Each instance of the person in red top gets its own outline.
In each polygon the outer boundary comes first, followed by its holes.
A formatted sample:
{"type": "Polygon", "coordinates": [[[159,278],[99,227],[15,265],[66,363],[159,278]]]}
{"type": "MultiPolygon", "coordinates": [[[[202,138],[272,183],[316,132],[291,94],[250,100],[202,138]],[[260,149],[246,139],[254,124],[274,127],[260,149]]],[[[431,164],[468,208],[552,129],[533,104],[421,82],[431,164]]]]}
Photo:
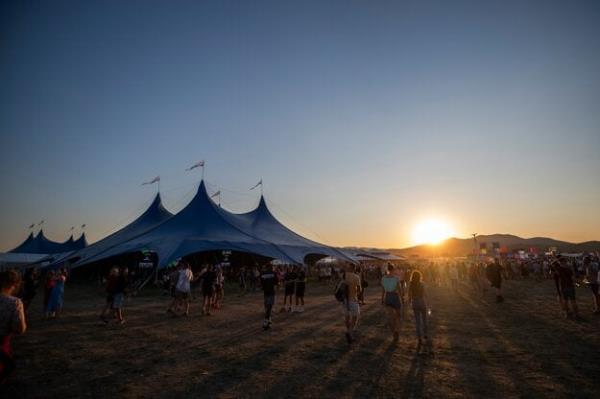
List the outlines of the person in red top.
{"type": "Polygon", "coordinates": [[[20,275],[14,271],[4,271],[0,273],[0,384],[4,383],[6,379],[14,369],[15,365],[12,354],[10,342],[12,334],[21,334],[25,332],[27,326],[26,323],[23,304],[21,300],[13,295],[18,291],[21,281],[20,275]]]}
{"type": "Polygon", "coordinates": [[[106,285],[106,303],[104,308],[100,316],[101,320],[107,323],[108,319],[106,318],[106,314],[108,311],[113,309],[114,293],[118,277],[118,269],[116,266],[111,269],[107,278],[106,285]]]}
{"type": "Polygon", "coordinates": [[[50,271],[46,274],[44,284],[44,303],[43,312],[46,313],[46,309],[47,309],[50,297],[51,294],[55,284],[55,275],[54,271],[50,271]]]}

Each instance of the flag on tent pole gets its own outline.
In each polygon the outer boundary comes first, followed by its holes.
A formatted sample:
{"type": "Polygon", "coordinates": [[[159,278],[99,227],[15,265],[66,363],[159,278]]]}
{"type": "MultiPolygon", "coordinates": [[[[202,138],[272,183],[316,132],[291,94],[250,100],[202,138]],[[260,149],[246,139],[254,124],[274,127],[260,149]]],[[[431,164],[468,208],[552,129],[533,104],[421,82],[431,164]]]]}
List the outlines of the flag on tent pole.
{"type": "Polygon", "coordinates": [[[81,229],[85,229],[86,225],[87,224],[82,224],[81,227],[81,229]]]}
{"type": "Polygon", "coordinates": [[[198,167],[204,167],[204,160],[202,160],[194,164],[188,168],[186,168],[186,171],[190,171],[198,167]]]}
{"type": "Polygon", "coordinates": [[[35,222],[33,225],[32,223],[29,227],[29,229],[33,229],[35,226],[35,222]]]}
{"type": "Polygon", "coordinates": [[[262,184],[262,178],[257,184],[250,188],[250,190],[252,190],[258,187],[258,186],[262,186],[263,182],[262,184]]]}
{"type": "Polygon", "coordinates": [[[145,185],[149,185],[158,182],[160,182],[160,176],[157,176],[150,180],[151,181],[144,182],[141,184],[142,186],[145,185]]]}

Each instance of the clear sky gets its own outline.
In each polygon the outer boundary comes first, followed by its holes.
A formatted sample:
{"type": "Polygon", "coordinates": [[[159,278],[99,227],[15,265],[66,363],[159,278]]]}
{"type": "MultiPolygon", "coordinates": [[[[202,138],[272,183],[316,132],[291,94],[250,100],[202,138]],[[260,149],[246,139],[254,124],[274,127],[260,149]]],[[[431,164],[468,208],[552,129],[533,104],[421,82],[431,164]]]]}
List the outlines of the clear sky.
{"type": "Polygon", "coordinates": [[[420,220],[434,218],[446,221],[457,235],[499,232],[582,241],[600,238],[600,3],[596,1],[295,1],[3,1],[0,10],[0,250],[9,250],[25,238],[29,224],[45,219],[44,230],[51,239],[66,240],[71,226],[86,223],[89,240],[95,241],[135,218],[151,201],[156,188],[139,184],[160,174],[165,207],[177,212],[190,200],[200,178],[199,170],[185,173],[184,169],[200,159],[206,160],[206,177],[211,191],[222,190],[222,206],[237,211],[250,210],[258,201],[258,192],[247,190],[263,177],[265,195],[275,215],[302,234],[329,244],[398,247],[411,245],[411,231],[420,220]]]}

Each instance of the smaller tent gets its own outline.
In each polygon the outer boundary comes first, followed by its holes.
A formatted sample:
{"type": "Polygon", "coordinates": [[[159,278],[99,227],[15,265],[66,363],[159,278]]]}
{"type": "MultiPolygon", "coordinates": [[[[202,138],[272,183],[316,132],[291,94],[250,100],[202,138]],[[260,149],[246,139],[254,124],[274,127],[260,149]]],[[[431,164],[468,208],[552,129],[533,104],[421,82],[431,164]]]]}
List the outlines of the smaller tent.
{"type": "Polygon", "coordinates": [[[81,247],[86,245],[85,237],[84,235],[74,242],[72,237],[64,242],[61,243],[53,241],[45,237],[43,230],[41,230],[35,237],[32,232],[24,242],[12,250],[7,252],[12,253],[43,254],[57,254],[71,251],[77,247],[81,247]]]}

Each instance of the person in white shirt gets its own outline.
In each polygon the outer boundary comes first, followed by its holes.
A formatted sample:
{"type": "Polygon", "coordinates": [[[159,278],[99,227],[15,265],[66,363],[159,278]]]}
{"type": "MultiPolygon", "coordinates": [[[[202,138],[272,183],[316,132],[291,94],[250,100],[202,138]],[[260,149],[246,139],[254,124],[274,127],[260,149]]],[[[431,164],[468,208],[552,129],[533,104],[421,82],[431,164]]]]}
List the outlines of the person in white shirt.
{"type": "Polygon", "coordinates": [[[181,304],[183,304],[185,309],[184,313],[185,317],[189,315],[189,309],[191,294],[191,288],[190,284],[193,279],[193,275],[191,267],[188,263],[185,263],[183,268],[180,270],[176,287],[176,296],[179,300],[181,304]]]}

